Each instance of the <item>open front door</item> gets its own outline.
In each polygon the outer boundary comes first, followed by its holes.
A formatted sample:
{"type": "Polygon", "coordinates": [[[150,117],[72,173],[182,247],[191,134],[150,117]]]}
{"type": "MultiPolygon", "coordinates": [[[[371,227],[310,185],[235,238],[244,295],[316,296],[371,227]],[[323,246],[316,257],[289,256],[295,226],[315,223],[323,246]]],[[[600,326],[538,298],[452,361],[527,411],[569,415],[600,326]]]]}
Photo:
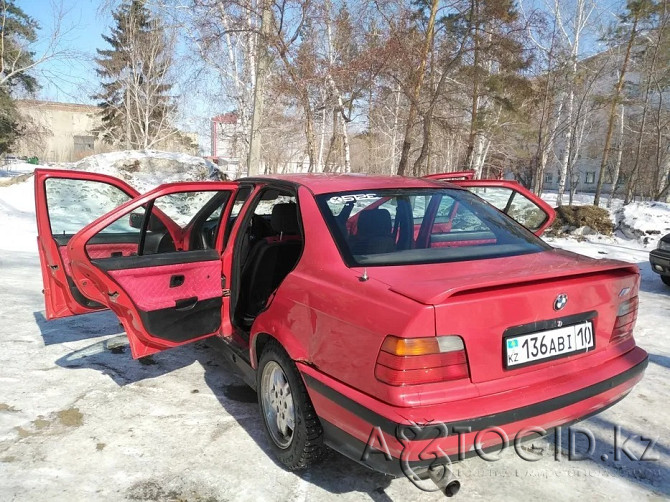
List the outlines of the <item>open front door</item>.
{"type": "Polygon", "coordinates": [[[222,229],[221,221],[226,221],[238,183],[210,182],[196,182],[164,185],[119,207],[87,226],[73,237],[68,246],[74,283],[85,293],[92,289],[98,292],[103,303],[116,313],[122,323],[128,336],[133,357],[137,358],[221,333],[223,298],[221,250],[216,248],[217,238],[222,229]],[[97,256],[89,251],[90,245],[110,229],[132,220],[140,222],[137,252],[131,255],[97,256]],[[152,237],[164,227],[163,221],[167,216],[179,232],[166,232],[159,241],[152,237]]]}
{"type": "Polygon", "coordinates": [[[539,237],[544,231],[555,219],[555,211],[551,206],[537,196],[515,181],[499,180],[449,180],[449,182],[466,188],[512,218],[539,237]]]}
{"type": "MultiPolygon", "coordinates": [[[[35,169],[35,194],[38,235],[37,239],[42,273],[46,315],[47,320],[91,312],[106,308],[95,291],[91,296],[84,295],[73,281],[70,261],[67,246],[74,234],[97,218],[140,194],[122,181],[113,177],[100,174],[63,170],[35,169]]],[[[116,256],[126,256],[136,253],[139,240],[139,231],[127,225],[118,227],[99,235],[88,244],[88,252],[92,257],[101,258],[116,256]]]]}

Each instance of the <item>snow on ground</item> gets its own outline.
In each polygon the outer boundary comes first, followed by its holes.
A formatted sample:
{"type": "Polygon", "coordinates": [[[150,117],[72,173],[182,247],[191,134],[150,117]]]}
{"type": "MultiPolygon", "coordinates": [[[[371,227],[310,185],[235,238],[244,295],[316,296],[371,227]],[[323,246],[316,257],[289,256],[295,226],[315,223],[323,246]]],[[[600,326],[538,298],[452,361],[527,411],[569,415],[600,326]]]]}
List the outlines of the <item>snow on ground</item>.
{"type": "MultiPolygon", "coordinates": [[[[33,177],[25,177],[37,167],[44,168],[69,169],[101,173],[120,178],[142,193],[152,189],[161,184],[179,181],[199,181],[213,179],[217,177],[217,169],[214,164],[202,158],[179,153],[148,151],[121,151],[95,155],[74,163],[63,163],[37,166],[24,163],[11,164],[14,183],[3,188],[0,177],[0,232],[0,236],[8,241],[2,247],[8,250],[36,250],[36,233],[33,177]]],[[[98,207],[92,207],[88,213],[70,216],[73,220],[78,217],[86,219],[86,223],[103,214],[111,196],[101,193],[97,199],[89,197],[88,201],[98,207]]],[[[76,198],[80,196],[79,190],[69,189],[69,197],[76,198]]],[[[113,207],[126,201],[123,199],[109,207],[113,207]]],[[[13,179],[7,176],[8,182],[13,179]]]]}
{"type": "Polygon", "coordinates": [[[31,177],[26,180],[4,187],[0,186],[0,239],[2,252],[13,251],[37,251],[36,238],[37,234],[35,218],[35,210],[33,178],[31,177]]]}
{"type": "Polygon", "coordinates": [[[614,213],[614,218],[620,231],[628,238],[639,239],[644,243],[655,246],[660,238],[666,234],[670,233],[670,204],[660,202],[646,201],[644,202],[636,202],[622,207],[614,213]]]}
{"type": "MultiPolygon", "coordinates": [[[[660,238],[670,232],[670,204],[662,202],[650,201],[636,201],[624,206],[622,199],[613,199],[607,208],[613,223],[615,224],[615,233],[614,237],[596,236],[586,237],[592,241],[601,242],[608,242],[619,245],[625,245],[635,241],[647,249],[652,249],[656,247],[660,238]]],[[[594,195],[577,193],[573,201],[573,205],[593,204],[594,195]]],[[[555,207],[556,203],[556,192],[543,192],[542,199],[555,207]]],[[[602,207],[606,206],[609,201],[607,194],[602,200],[602,207]]]]}
{"type": "Polygon", "coordinates": [[[18,162],[14,163],[11,163],[0,165],[0,179],[5,178],[9,178],[17,176],[22,174],[27,173],[33,172],[37,165],[24,162],[18,162]]]}
{"type": "MultiPolygon", "coordinates": [[[[238,380],[220,357],[202,342],[155,355],[150,365],[133,360],[116,317],[107,312],[45,322],[41,279],[36,249],[32,180],[0,188],[0,499],[4,500],[188,500],[369,500],[380,501],[403,500],[432,501],[444,499],[439,494],[421,492],[405,479],[390,480],[336,454],[306,473],[289,473],[274,461],[263,432],[254,393],[238,380]]],[[[670,291],[650,269],[647,259],[650,245],[634,240],[588,236],[589,240],[553,239],[551,245],[599,258],[617,258],[640,265],[642,277],[636,339],[651,355],[645,378],[623,401],[579,425],[595,433],[595,450],[586,461],[567,461],[567,437],[562,438],[560,461],[554,461],[552,436],[535,444],[544,450],[538,462],[523,462],[510,447],[496,463],[473,458],[453,466],[463,485],[458,497],[464,500],[658,500],[670,498],[670,339],[670,291]],[[657,440],[649,454],[655,461],[614,460],[614,425],[620,425],[623,438],[636,435],[657,440]]],[[[639,457],[646,443],[635,437],[625,444],[639,457]]],[[[577,452],[587,451],[584,443],[578,435],[577,452]]]]}

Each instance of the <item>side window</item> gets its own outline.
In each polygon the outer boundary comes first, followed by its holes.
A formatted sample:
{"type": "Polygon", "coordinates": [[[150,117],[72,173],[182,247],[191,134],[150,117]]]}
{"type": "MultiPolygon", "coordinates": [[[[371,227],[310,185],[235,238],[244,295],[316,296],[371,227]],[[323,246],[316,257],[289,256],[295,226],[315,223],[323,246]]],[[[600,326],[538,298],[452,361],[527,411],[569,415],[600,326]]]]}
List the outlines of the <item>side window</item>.
{"type": "Polygon", "coordinates": [[[214,248],[222,210],[225,206],[229,196],[229,192],[203,191],[193,191],[189,192],[180,192],[162,196],[156,199],[152,207],[152,218],[159,219],[160,214],[166,215],[178,228],[178,233],[184,237],[183,242],[169,244],[167,236],[163,236],[157,246],[155,240],[151,240],[151,236],[148,231],[143,247],[143,254],[170,252],[174,251],[173,247],[186,250],[201,250],[214,248]]]}
{"type": "Polygon", "coordinates": [[[541,227],[544,223],[547,217],[544,211],[541,210],[535,203],[518,193],[517,192],[507,213],[511,217],[533,232],[534,231],[541,227]]]}
{"type": "Polygon", "coordinates": [[[476,232],[489,231],[488,227],[481,219],[468,209],[459,203],[455,210],[452,221],[451,232],[476,232]]]}
{"type": "Polygon", "coordinates": [[[264,191],[254,210],[254,215],[260,216],[267,218],[271,216],[275,205],[279,204],[288,203],[296,204],[296,200],[295,196],[285,192],[273,189],[264,191]]]}
{"type": "Polygon", "coordinates": [[[273,293],[297,264],[303,248],[297,201],[295,195],[283,189],[270,187],[261,191],[252,201],[249,212],[245,213],[242,227],[236,238],[233,270],[239,271],[233,274],[233,296],[231,303],[233,314],[232,323],[244,330],[248,330],[259,313],[268,307],[273,293]]]}
{"type": "MultiPolygon", "coordinates": [[[[275,226],[273,226],[273,220],[272,216],[276,206],[280,204],[292,204],[292,206],[286,206],[296,212],[292,214],[295,223],[298,220],[297,209],[295,196],[288,192],[278,189],[270,188],[262,191],[252,202],[253,211],[249,217],[245,215],[245,225],[248,225],[242,236],[241,248],[237,256],[241,259],[241,263],[245,264],[252,250],[257,243],[277,238],[282,232],[276,226],[279,222],[280,218],[275,219],[275,226]]],[[[287,222],[292,218],[283,218],[287,222]]],[[[298,227],[296,223],[295,227],[296,231],[298,227]]]]}
{"type": "Polygon", "coordinates": [[[185,191],[162,196],[155,199],[152,205],[146,234],[142,240],[142,254],[153,254],[186,250],[213,249],[222,210],[228,200],[229,192],[225,191],[185,191]],[[171,232],[166,232],[164,227],[155,229],[154,222],[166,220],[166,216],[172,228],[171,232]],[[187,231],[190,227],[191,233],[190,240],[186,243],[187,231]],[[203,210],[210,213],[203,215],[203,210]]]}
{"type": "MultiPolygon", "coordinates": [[[[186,228],[197,213],[215,197],[221,197],[223,192],[209,191],[191,191],[170,194],[159,197],[134,210],[129,214],[122,215],[90,239],[87,244],[87,252],[91,259],[112,258],[173,252],[180,250],[184,244],[182,242],[186,228]],[[120,238],[114,239],[116,252],[102,255],[98,253],[94,254],[90,251],[95,243],[105,243],[109,241],[116,228],[120,228],[126,226],[132,230],[133,237],[129,238],[130,232],[123,235],[128,244],[125,248],[119,249],[120,238]]],[[[204,225],[198,230],[204,232],[204,225]]]]}
{"type": "Polygon", "coordinates": [[[442,197],[439,204],[433,225],[431,230],[431,234],[450,234],[454,235],[460,232],[480,232],[489,230],[487,226],[471,211],[462,204],[449,197],[442,197]]]}
{"type": "Polygon", "coordinates": [[[238,191],[232,206],[230,215],[226,224],[224,240],[224,247],[227,242],[235,222],[240,213],[242,208],[248,199],[253,189],[253,186],[242,186],[238,191]]]}
{"type": "MultiPolygon", "coordinates": [[[[70,237],[94,220],[119,206],[131,199],[129,195],[117,188],[106,183],[93,181],[61,178],[50,178],[45,181],[46,200],[52,235],[70,237]]],[[[119,221],[117,225],[109,226],[105,231],[110,233],[135,232],[127,220],[119,221]]]]}
{"type": "Polygon", "coordinates": [[[534,202],[522,194],[506,187],[469,187],[468,189],[533,232],[541,227],[547,217],[546,213],[534,202]]]}
{"type": "Polygon", "coordinates": [[[200,191],[198,192],[182,192],[165,195],[155,199],[153,206],[153,213],[157,209],[167,216],[180,227],[183,229],[193,218],[218,192],[208,191],[200,191]]]}

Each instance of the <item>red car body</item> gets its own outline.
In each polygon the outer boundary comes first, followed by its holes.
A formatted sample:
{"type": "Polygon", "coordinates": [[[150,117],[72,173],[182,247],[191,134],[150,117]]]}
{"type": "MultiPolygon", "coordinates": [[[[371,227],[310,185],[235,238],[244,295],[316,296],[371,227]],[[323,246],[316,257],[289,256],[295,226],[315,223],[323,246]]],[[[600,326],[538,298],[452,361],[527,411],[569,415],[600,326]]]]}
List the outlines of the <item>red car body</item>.
{"type": "MultiPolygon", "coordinates": [[[[534,203],[532,231],[538,235],[554,220],[553,209],[518,184],[499,180],[459,180],[458,186],[435,179],[341,175],[301,175],[164,185],[142,196],[121,180],[98,174],[38,169],[35,174],[39,247],[48,319],[110,308],[124,325],[134,358],[213,336],[252,388],[264,384],[258,369],[269,346],[286,353],[300,380],[288,380],[298,421],[310,418],[298,414],[307,407],[318,417],[310,441],[328,446],[376,470],[396,475],[430,466],[436,446],[455,460],[514,439],[582,419],[620,400],[640,381],[647,363],[647,352],[636,346],[632,333],[636,315],[639,274],[637,266],[610,260],[596,260],[546,246],[525,254],[473,259],[464,251],[482,249],[496,240],[468,230],[460,241],[447,237],[456,219],[445,213],[439,226],[427,195],[422,223],[415,224],[404,253],[414,257],[428,221],[450,253],[460,253],[456,261],[378,265],[374,255],[349,256],[336,232],[362,232],[361,213],[377,211],[403,190],[413,194],[448,194],[463,198],[463,188],[511,195],[496,205],[506,214],[514,211],[513,197],[524,197],[524,209],[534,203]],[[48,180],[64,180],[61,194],[80,186],[114,187],[127,195],[128,201],[69,233],[55,228],[58,206],[48,192],[60,182],[48,180]],[[262,299],[262,308],[251,315],[239,310],[247,277],[256,277],[239,256],[252,261],[251,241],[260,249],[300,248],[294,264],[262,299]],[[182,226],[152,204],[162,197],[181,197],[183,191],[220,194],[218,221],[201,211],[182,226]],[[296,204],[298,224],[287,247],[283,231],[251,239],[263,202],[270,200],[285,207],[296,204]],[[572,326],[588,326],[594,338],[584,350],[559,354],[549,343],[570,340],[557,333],[572,326]],[[531,361],[516,366],[510,359],[516,349],[512,345],[529,341],[557,355],[531,361]],[[375,201],[342,223],[340,231],[327,219],[326,203],[350,209],[366,199],[375,201]],[[105,229],[138,211],[146,213],[138,233],[105,233],[105,229]],[[415,425],[441,424],[442,437],[418,433],[415,425]],[[154,254],[142,253],[142,246],[158,235],[162,236],[154,254]],[[299,405],[296,386],[306,389],[306,406],[299,405]],[[371,260],[369,265],[351,264],[353,259],[371,260]]],[[[533,236],[500,214],[502,221],[534,246],[533,236]]],[[[307,463],[281,459],[290,469],[307,463]]],[[[281,358],[275,358],[286,374],[292,371],[281,358]]],[[[290,430],[291,423],[277,419],[281,430],[290,430]]],[[[395,220],[400,220],[401,203],[395,203],[395,220]]],[[[280,453],[288,448],[281,440],[274,446],[280,453]]],[[[264,281],[263,272],[253,281],[264,281]]]]}

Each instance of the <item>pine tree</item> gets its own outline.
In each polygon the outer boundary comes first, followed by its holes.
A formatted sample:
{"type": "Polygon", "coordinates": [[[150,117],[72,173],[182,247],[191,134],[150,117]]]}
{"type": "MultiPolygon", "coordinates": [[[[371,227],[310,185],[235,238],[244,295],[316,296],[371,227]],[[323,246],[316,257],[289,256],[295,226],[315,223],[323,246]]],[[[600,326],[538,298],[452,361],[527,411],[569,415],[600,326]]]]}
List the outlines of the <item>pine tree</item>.
{"type": "Polygon", "coordinates": [[[37,89],[37,80],[27,71],[34,66],[34,53],[25,49],[37,39],[38,24],[11,0],[0,0],[0,65],[0,154],[10,151],[16,140],[21,136],[22,130],[20,123],[20,116],[12,99],[11,94],[13,90],[21,89],[31,93],[37,89]]]}
{"type": "Polygon", "coordinates": [[[98,50],[97,73],[102,80],[102,90],[92,98],[99,100],[102,123],[99,132],[105,142],[131,149],[151,148],[178,132],[171,126],[175,105],[169,94],[172,87],[169,72],[172,62],[172,44],[160,19],[152,17],[143,0],[129,0],[122,3],[118,10],[113,13],[115,24],[109,36],[103,35],[103,39],[110,45],[110,49],[98,50]]]}

